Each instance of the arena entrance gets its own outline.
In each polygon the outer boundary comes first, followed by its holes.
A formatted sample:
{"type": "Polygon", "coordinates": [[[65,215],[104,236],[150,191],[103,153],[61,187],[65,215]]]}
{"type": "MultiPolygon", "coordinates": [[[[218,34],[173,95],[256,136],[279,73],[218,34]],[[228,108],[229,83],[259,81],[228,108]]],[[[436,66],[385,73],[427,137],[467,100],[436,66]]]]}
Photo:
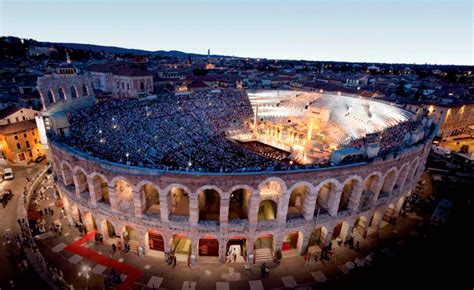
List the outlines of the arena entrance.
{"type": "Polygon", "coordinates": [[[354,238],[358,236],[362,239],[366,239],[365,238],[367,234],[366,230],[368,222],[366,217],[359,217],[356,221],[354,225],[352,235],[353,233],[354,238]]]}
{"type": "MultiPolygon", "coordinates": [[[[202,257],[219,257],[219,242],[217,239],[210,235],[206,236],[205,236],[200,239],[199,240],[199,256],[202,257]]],[[[214,259],[214,261],[210,260],[205,261],[207,262],[217,262],[219,261],[214,259]]]]}
{"type": "Polygon", "coordinates": [[[191,254],[191,241],[187,236],[179,234],[174,234],[170,241],[172,251],[176,257],[178,261],[187,262],[188,262],[189,257],[191,254]]]}
{"type": "Polygon", "coordinates": [[[94,217],[92,215],[90,212],[86,212],[83,217],[83,223],[87,233],[97,229],[97,228],[94,217]]]}
{"type": "Polygon", "coordinates": [[[255,256],[254,258],[256,263],[264,261],[273,260],[273,256],[274,240],[273,235],[269,234],[265,234],[267,235],[262,235],[256,240],[254,245],[255,251],[255,256]]]}
{"type": "Polygon", "coordinates": [[[300,254],[302,244],[303,240],[303,236],[301,232],[297,231],[291,233],[284,237],[282,244],[282,251],[283,257],[288,257],[299,256],[300,254]]]}
{"type": "Polygon", "coordinates": [[[308,247],[308,251],[313,252],[311,253],[320,252],[325,243],[327,234],[327,230],[325,227],[321,227],[314,230],[311,234],[309,238],[308,247]]]}
{"type": "Polygon", "coordinates": [[[103,228],[102,233],[105,239],[105,237],[111,238],[115,238],[116,236],[116,234],[114,226],[107,220],[103,220],[101,224],[102,230],[103,228]]]}
{"type": "Polygon", "coordinates": [[[131,252],[139,253],[138,252],[139,243],[140,239],[139,234],[136,230],[129,226],[125,226],[123,231],[122,232],[122,236],[124,243],[128,243],[131,252]]]}
{"type": "Polygon", "coordinates": [[[238,263],[245,262],[247,254],[246,244],[246,240],[244,237],[236,236],[230,239],[227,243],[226,250],[226,256],[228,256],[231,261],[234,262],[234,255],[235,253],[236,257],[235,261],[238,263]]]}
{"type": "Polygon", "coordinates": [[[159,258],[164,258],[165,245],[163,236],[157,231],[155,230],[148,230],[146,234],[146,238],[149,252],[148,250],[146,254],[150,256],[155,256],[159,258]]]}
{"type": "Polygon", "coordinates": [[[168,203],[170,208],[169,215],[170,220],[179,220],[182,216],[189,217],[189,194],[184,189],[177,187],[172,187],[168,193],[168,203]]]}

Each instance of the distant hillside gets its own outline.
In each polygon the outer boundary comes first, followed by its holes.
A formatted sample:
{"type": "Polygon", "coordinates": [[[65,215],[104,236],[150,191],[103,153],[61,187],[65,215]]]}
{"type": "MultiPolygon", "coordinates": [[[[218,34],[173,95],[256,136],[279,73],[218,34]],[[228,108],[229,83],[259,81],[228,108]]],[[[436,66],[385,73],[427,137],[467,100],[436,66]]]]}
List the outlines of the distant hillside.
{"type": "Polygon", "coordinates": [[[152,51],[136,49],[124,48],[112,46],[105,46],[89,44],[71,43],[59,43],[43,42],[44,44],[49,45],[58,45],[69,48],[74,49],[90,50],[95,51],[99,51],[97,52],[103,51],[111,53],[123,54],[128,53],[139,55],[154,55],[174,57],[186,57],[190,56],[195,57],[206,57],[207,55],[191,53],[188,53],[180,51],[173,50],[169,51],[160,50],[156,51],[152,51]]]}

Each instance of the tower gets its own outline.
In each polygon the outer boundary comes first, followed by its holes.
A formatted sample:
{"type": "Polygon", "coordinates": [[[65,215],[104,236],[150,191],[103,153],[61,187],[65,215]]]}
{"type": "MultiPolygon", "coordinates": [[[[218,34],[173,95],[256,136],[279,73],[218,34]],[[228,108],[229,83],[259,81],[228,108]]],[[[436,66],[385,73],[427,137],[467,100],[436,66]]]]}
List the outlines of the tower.
{"type": "Polygon", "coordinates": [[[209,60],[210,56],[210,49],[208,49],[207,57],[209,60]]]}
{"type": "Polygon", "coordinates": [[[69,64],[71,64],[71,60],[70,57],[69,52],[66,52],[66,62],[69,64]]]}

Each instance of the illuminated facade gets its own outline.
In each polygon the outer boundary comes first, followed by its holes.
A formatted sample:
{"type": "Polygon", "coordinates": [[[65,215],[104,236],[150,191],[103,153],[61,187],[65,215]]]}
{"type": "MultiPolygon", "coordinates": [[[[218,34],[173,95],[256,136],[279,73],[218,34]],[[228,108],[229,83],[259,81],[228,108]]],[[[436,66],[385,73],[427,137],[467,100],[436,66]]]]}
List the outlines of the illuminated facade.
{"type": "Polygon", "coordinates": [[[209,173],[157,170],[128,166],[92,158],[59,142],[51,142],[53,170],[68,216],[83,222],[88,230],[97,229],[106,240],[117,236],[130,244],[132,251],[140,251],[146,255],[163,256],[165,251],[173,251],[181,261],[198,261],[203,256],[212,256],[223,262],[230,247],[239,250],[239,261],[257,262],[272,258],[277,250],[283,250],[283,257],[300,254],[309,249],[322,246],[337,238],[347,240],[351,235],[362,237],[386,225],[388,219],[398,215],[405,199],[416,185],[423,170],[433,137],[436,133],[436,126],[432,126],[423,141],[393,154],[367,162],[350,165],[313,169],[235,173],[209,173]]]}

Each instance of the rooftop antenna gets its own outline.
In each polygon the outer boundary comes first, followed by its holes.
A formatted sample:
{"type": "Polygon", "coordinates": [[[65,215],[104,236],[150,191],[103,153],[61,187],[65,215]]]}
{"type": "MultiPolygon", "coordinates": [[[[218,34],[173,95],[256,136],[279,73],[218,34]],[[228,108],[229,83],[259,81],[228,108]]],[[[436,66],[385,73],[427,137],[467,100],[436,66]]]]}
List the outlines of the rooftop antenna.
{"type": "Polygon", "coordinates": [[[69,64],[71,64],[71,60],[70,57],[69,52],[66,52],[66,62],[69,64]]]}

